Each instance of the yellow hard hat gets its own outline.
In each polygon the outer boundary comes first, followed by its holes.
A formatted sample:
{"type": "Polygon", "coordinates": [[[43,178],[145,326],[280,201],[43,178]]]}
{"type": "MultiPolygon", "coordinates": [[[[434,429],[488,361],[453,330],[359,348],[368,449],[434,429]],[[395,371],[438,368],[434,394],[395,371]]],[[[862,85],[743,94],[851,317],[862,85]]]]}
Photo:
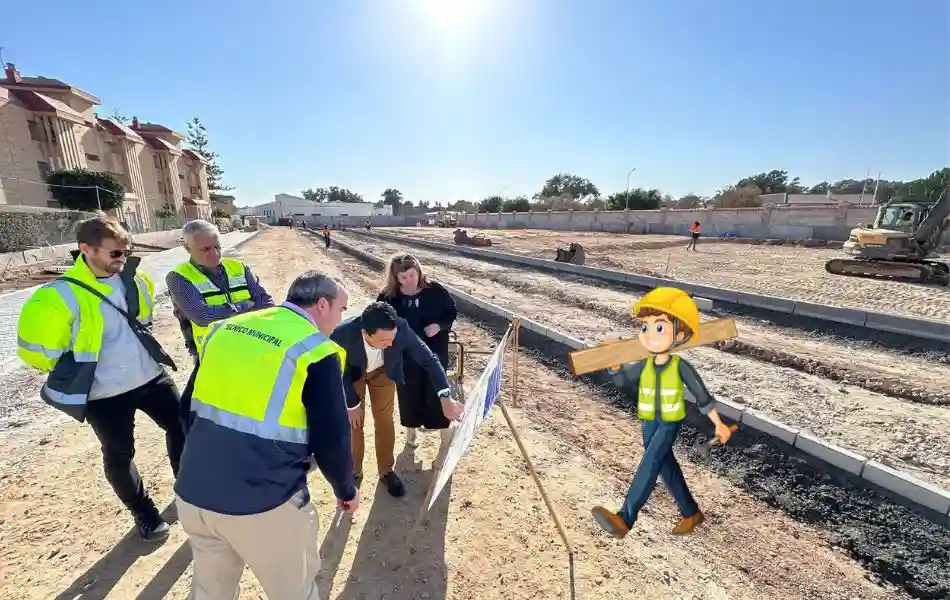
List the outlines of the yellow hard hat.
{"type": "Polygon", "coordinates": [[[689,328],[692,336],[696,336],[699,332],[700,321],[698,308],[690,296],[685,292],[676,288],[668,287],[658,287],[645,294],[633,307],[633,315],[637,316],[642,309],[651,308],[675,317],[689,328]]]}

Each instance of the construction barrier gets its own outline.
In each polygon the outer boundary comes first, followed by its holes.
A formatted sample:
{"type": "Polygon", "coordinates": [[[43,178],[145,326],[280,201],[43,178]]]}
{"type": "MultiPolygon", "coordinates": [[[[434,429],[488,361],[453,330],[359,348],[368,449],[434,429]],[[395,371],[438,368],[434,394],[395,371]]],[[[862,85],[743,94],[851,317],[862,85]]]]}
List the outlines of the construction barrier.
{"type": "Polygon", "coordinates": [[[903,316],[874,311],[839,307],[680,281],[664,278],[641,275],[618,270],[577,265],[501,251],[428,241],[410,237],[374,231],[354,231],[350,233],[394,241],[426,248],[449,251],[562,273],[569,273],[638,288],[650,289],[662,286],[674,286],[692,295],[730,304],[812,318],[818,320],[905,335],[910,337],[941,341],[950,340],[950,322],[923,318],[903,316]]]}
{"type": "MultiPolygon", "coordinates": [[[[861,454],[842,448],[795,427],[784,424],[758,411],[730,401],[717,400],[715,408],[723,416],[757,432],[770,441],[781,451],[797,452],[810,458],[830,472],[841,474],[919,513],[926,518],[938,524],[950,525],[950,492],[921,480],[909,474],[872,460],[861,454]]],[[[518,319],[520,327],[543,339],[558,350],[552,353],[565,364],[568,352],[589,347],[586,343],[443,283],[443,287],[452,295],[460,312],[476,318],[492,317],[509,321],[518,319]]],[[[379,269],[384,263],[382,259],[338,240],[333,242],[342,250],[379,269]]],[[[686,399],[695,405],[695,397],[686,389],[686,399]]]]}

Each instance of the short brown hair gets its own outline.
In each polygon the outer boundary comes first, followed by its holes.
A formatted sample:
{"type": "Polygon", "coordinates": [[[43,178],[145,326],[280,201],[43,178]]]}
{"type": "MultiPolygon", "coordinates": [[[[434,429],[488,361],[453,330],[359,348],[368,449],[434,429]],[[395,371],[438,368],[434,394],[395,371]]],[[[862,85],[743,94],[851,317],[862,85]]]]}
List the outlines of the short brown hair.
{"type": "Polygon", "coordinates": [[[90,246],[97,247],[101,246],[104,239],[111,239],[129,245],[132,241],[132,236],[117,220],[107,217],[98,216],[82,221],[77,225],[76,234],[77,242],[89,244],[90,246]]]}
{"type": "Polygon", "coordinates": [[[383,288],[381,293],[385,296],[392,296],[399,290],[399,284],[396,276],[400,273],[414,269],[418,272],[419,278],[419,287],[428,287],[428,279],[420,263],[417,258],[410,254],[401,254],[396,254],[391,257],[385,270],[383,288]]]}
{"type": "Polygon", "coordinates": [[[645,307],[638,310],[636,317],[638,318],[651,317],[658,317],[662,316],[668,319],[675,327],[675,333],[683,332],[685,336],[684,342],[690,340],[694,334],[690,327],[681,320],[674,316],[664,311],[650,307],[645,307]]]}

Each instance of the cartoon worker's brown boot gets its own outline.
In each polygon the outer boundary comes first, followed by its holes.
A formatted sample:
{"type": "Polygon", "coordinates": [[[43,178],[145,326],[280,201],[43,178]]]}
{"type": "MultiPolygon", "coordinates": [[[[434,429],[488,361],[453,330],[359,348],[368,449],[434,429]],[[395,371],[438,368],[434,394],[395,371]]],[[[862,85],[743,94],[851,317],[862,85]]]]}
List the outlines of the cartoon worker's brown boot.
{"type": "Polygon", "coordinates": [[[592,509],[592,515],[601,528],[609,534],[621,540],[629,532],[629,528],[622,518],[618,514],[614,513],[603,507],[597,506],[592,509]]]}
{"type": "Polygon", "coordinates": [[[695,515],[688,517],[682,518],[680,522],[672,529],[672,534],[677,535],[683,535],[691,533],[694,529],[706,520],[702,511],[697,511],[695,515]]]}

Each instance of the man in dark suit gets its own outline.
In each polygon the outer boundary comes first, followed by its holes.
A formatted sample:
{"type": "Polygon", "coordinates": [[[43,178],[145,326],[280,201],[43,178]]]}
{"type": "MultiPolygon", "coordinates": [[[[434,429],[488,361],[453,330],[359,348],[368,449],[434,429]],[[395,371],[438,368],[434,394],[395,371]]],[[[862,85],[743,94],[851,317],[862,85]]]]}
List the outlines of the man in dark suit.
{"type": "Polygon", "coordinates": [[[397,382],[403,382],[403,357],[417,362],[426,370],[432,382],[438,387],[444,414],[450,420],[459,420],[464,407],[452,399],[450,385],[439,359],[411,329],[406,321],[398,316],[392,306],[383,302],[373,302],[360,315],[341,322],[330,338],[346,350],[346,362],[343,375],[344,387],[352,432],[352,450],[357,486],[361,485],[364,450],[363,426],[365,413],[363,404],[369,388],[371,407],[374,419],[376,460],[380,477],[390,494],[397,497],[405,495],[404,485],[393,470],[395,441],[394,403],[397,382]]]}

